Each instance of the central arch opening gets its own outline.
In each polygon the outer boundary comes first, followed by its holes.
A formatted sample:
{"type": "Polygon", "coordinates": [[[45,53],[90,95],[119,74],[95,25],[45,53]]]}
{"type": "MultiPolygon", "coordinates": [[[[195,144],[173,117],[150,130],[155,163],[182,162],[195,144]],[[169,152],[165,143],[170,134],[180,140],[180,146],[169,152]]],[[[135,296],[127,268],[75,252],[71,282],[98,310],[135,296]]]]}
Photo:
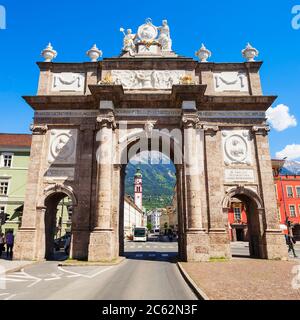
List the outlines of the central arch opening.
{"type": "Polygon", "coordinates": [[[180,205],[180,197],[177,196],[180,191],[180,184],[177,178],[178,174],[178,168],[170,158],[159,150],[153,151],[144,150],[129,159],[129,163],[123,165],[121,171],[121,179],[119,233],[120,254],[130,259],[160,260],[164,261],[183,256],[182,255],[181,245],[182,241],[183,227],[180,205]]]}

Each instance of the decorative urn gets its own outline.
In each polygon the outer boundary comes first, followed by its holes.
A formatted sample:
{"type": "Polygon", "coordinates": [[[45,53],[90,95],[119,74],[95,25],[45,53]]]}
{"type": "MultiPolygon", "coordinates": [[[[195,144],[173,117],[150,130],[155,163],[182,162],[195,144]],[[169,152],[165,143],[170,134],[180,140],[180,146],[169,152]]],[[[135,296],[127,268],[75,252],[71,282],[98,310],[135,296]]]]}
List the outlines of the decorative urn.
{"type": "Polygon", "coordinates": [[[92,62],[97,62],[97,61],[101,56],[102,58],[102,51],[97,48],[96,44],[94,44],[94,45],[91,49],[87,51],[87,56],[89,56],[89,58],[90,58],[92,62]]]}
{"type": "Polygon", "coordinates": [[[201,47],[196,53],[195,51],[195,54],[199,59],[201,63],[203,63],[207,62],[207,59],[211,57],[212,54],[210,50],[207,49],[204,45],[203,43],[201,47]]]}
{"type": "Polygon", "coordinates": [[[255,61],[255,57],[258,57],[259,53],[259,52],[256,48],[252,47],[250,43],[249,42],[244,50],[242,50],[242,56],[249,62],[253,62],[255,61]]]}
{"type": "Polygon", "coordinates": [[[42,51],[41,55],[44,57],[45,61],[46,62],[50,62],[57,57],[57,51],[54,50],[50,42],[47,47],[42,51]]]}

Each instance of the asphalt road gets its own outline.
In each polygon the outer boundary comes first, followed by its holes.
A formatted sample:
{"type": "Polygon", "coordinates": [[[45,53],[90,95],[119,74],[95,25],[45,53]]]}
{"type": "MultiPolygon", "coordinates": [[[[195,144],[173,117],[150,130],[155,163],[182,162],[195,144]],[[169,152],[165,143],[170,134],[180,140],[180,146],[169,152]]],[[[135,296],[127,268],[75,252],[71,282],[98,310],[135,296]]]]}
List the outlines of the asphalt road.
{"type": "Polygon", "coordinates": [[[131,300],[135,299],[140,300],[196,300],[195,296],[183,279],[177,268],[176,264],[172,262],[172,258],[177,255],[177,243],[151,242],[146,243],[126,243],[126,254],[127,258],[124,262],[117,266],[69,267],[58,267],[57,262],[45,262],[29,266],[20,272],[17,272],[7,275],[5,279],[0,279],[0,286],[6,283],[6,289],[0,289],[0,300],[45,300],[49,299],[60,300],[72,300],[76,299],[91,300],[131,300]]]}
{"type": "MultiPolygon", "coordinates": [[[[149,242],[143,243],[125,242],[126,260],[119,265],[115,266],[63,267],[58,267],[58,262],[45,262],[26,267],[24,270],[0,277],[0,300],[45,300],[49,299],[58,300],[129,300],[195,300],[195,296],[183,279],[176,266],[173,262],[178,250],[176,242],[149,242]]],[[[249,248],[247,243],[236,242],[231,244],[233,256],[249,256],[249,248]]],[[[296,252],[300,258],[300,247],[296,246],[296,252]]]]}

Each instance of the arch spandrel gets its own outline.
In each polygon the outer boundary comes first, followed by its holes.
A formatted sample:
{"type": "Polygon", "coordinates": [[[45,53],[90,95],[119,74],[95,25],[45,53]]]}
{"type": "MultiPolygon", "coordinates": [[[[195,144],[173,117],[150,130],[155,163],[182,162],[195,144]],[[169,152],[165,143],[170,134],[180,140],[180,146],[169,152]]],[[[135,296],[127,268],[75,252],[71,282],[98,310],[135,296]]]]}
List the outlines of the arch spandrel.
{"type": "Polygon", "coordinates": [[[76,196],[74,192],[72,187],[61,184],[54,184],[56,185],[51,185],[46,188],[45,189],[43,195],[40,199],[38,203],[38,208],[46,208],[46,203],[47,199],[53,195],[60,193],[62,193],[64,194],[70,198],[72,202],[72,206],[76,207],[78,205],[78,201],[76,196]]]}
{"type": "Polygon", "coordinates": [[[238,196],[245,196],[251,200],[254,201],[258,210],[263,210],[264,208],[263,201],[259,195],[253,190],[249,188],[245,187],[232,187],[226,191],[226,195],[223,200],[222,203],[222,209],[225,210],[229,208],[231,199],[238,196]]]}

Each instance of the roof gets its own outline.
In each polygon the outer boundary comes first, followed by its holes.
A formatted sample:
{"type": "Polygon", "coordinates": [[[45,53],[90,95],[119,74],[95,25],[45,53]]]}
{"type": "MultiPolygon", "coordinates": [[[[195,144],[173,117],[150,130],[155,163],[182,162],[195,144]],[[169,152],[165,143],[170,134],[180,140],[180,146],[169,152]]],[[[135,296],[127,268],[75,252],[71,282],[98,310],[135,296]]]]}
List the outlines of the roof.
{"type": "Polygon", "coordinates": [[[32,138],[31,134],[10,134],[0,133],[0,147],[23,147],[30,148],[31,146],[31,142],[32,138]]]}

